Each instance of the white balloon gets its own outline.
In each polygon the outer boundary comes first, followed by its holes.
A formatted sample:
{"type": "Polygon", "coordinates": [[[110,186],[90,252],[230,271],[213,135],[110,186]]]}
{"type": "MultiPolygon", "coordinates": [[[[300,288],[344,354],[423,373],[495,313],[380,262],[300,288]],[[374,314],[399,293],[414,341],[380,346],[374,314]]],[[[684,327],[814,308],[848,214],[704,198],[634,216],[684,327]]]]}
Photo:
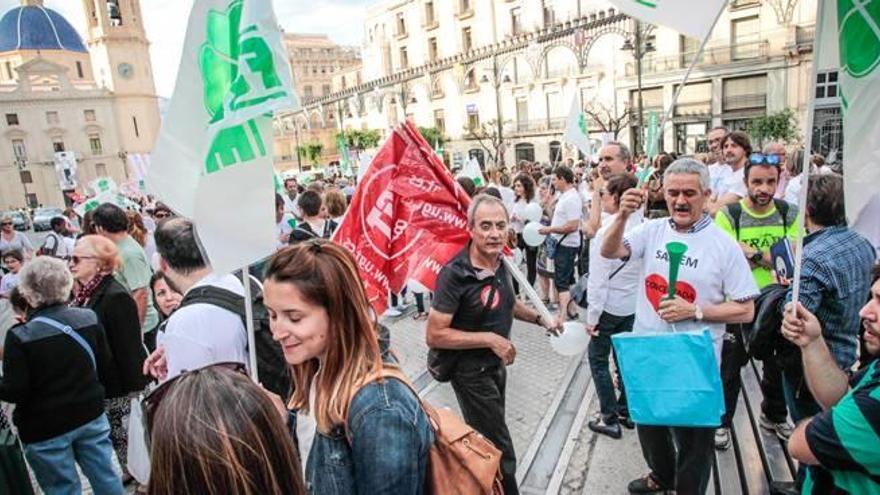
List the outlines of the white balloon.
{"type": "Polygon", "coordinates": [[[523,239],[526,244],[531,247],[536,247],[541,245],[546,237],[538,232],[543,226],[539,222],[533,221],[525,224],[523,231],[523,239]]]}
{"type": "Polygon", "coordinates": [[[529,203],[526,207],[523,213],[523,217],[525,221],[530,222],[535,222],[540,221],[543,213],[541,206],[537,203],[529,203]]]}
{"type": "Polygon", "coordinates": [[[414,279],[408,279],[407,286],[410,291],[414,293],[422,293],[422,294],[430,292],[425,286],[418,281],[414,279]]]}
{"type": "Polygon", "coordinates": [[[565,356],[573,356],[581,354],[586,351],[589,341],[585,325],[576,321],[571,321],[563,324],[563,332],[558,336],[550,336],[550,342],[551,346],[556,353],[565,356]]]}

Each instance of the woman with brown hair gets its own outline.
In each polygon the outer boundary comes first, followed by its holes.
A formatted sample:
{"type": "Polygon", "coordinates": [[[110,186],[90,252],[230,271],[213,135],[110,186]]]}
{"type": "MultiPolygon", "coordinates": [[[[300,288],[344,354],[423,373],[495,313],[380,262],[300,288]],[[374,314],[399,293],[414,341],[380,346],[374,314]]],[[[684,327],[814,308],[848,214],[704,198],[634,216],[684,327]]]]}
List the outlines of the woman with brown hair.
{"type": "Polygon", "coordinates": [[[232,363],[214,365],[181,374],[164,383],[144,400],[145,422],[150,440],[150,480],[147,493],[155,495],[177,494],[184,495],[301,495],[307,493],[303,485],[300,462],[278,410],[262,390],[247,377],[243,364],[232,363]]]}
{"type": "Polygon", "coordinates": [[[381,379],[382,369],[390,364],[383,363],[377,330],[354,258],[341,246],[317,238],[277,252],[267,266],[264,288],[265,305],[269,313],[273,336],[281,345],[286,360],[292,367],[295,390],[289,406],[293,411],[290,417],[291,429],[296,432],[301,459],[306,459],[306,480],[312,492],[319,494],[422,494],[424,489],[429,449],[433,443],[433,432],[418,399],[407,385],[393,378],[381,379]]]}
{"type": "Polygon", "coordinates": [[[113,275],[121,263],[117,247],[112,241],[97,235],[87,235],[77,241],[69,266],[74,278],[74,296],[70,306],[92,309],[104,329],[111,356],[108,367],[100,374],[105,390],[105,406],[110,422],[112,443],[124,472],[124,482],[130,480],[127,470],[127,419],[130,412],[129,394],[142,391],[149,381],[142,373],[143,362],[146,358],[146,351],[142,339],[136,304],[129,292],[113,275]]]}
{"type": "Polygon", "coordinates": [[[327,190],[324,194],[323,201],[326,208],[328,219],[333,220],[337,225],[341,224],[342,220],[347,208],[347,201],[345,196],[338,188],[333,188],[327,190]]]}

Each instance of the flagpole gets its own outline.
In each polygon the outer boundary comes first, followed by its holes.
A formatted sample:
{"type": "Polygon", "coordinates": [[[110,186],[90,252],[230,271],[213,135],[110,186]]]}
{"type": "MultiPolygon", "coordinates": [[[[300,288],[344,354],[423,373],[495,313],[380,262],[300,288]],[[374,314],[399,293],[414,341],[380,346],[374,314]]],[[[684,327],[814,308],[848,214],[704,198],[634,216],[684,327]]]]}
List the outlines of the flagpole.
{"type": "Polygon", "coordinates": [[[255,331],[253,321],[253,307],[251,285],[251,281],[249,271],[249,264],[242,268],[242,281],[244,288],[246,327],[247,336],[250,374],[254,382],[259,383],[257,364],[257,355],[255,335],[255,331]]]}
{"type": "MultiPolygon", "coordinates": [[[[655,141],[657,145],[655,149],[660,153],[660,142],[665,132],[665,125],[670,120],[680,94],[704,51],[713,30],[728,4],[728,0],[724,0],[711,26],[706,35],[703,39],[695,55],[686,71],[682,81],[675,90],[671,103],[663,115],[655,141]]],[[[642,127],[638,132],[643,132],[642,127]]]]}
{"type": "MultiPolygon", "coordinates": [[[[799,299],[801,282],[800,278],[802,266],[804,229],[805,229],[806,204],[808,195],[813,135],[812,131],[815,111],[815,92],[811,90],[810,94],[804,130],[805,138],[805,144],[801,175],[801,187],[798,200],[799,207],[797,223],[797,235],[794,249],[795,263],[792,284],[792,311],[797,306],[799,299]]],[[[816,84],[822,45],[820,42],[826,2],[818,1],[817,30],[813,43],[813,58],[811,72],[811,89],[816,84]]]]}
{"type": "Polygon", "coordinates": [[[552,324],[554,318],[543,302],[534,288],[529,282],[527,278],[511,260],[506,255],[501,257],[507,269],[516,280],[525,293],[527,299],[531,301],[545,324],[552,324]]]}

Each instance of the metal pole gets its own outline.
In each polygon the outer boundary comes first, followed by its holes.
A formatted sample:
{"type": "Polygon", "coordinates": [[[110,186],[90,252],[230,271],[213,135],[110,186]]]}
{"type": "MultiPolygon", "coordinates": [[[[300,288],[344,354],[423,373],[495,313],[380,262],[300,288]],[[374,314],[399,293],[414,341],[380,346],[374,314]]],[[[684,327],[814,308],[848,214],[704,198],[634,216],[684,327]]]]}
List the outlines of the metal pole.
{"type": "Polygon", "coordinates": [[[244,291],[245,305],[246,327],[248,343],[248,350],[250,374],[254,382],[259,383],[257,364],[257,356],[255,336],[255,331],[253,321],[253,315],[251,283],[249,272],[249,265],[245,265],[242,270],[242,280],[244,291]]]}
{"type": "Polygon", "coordinates": [[[496,152],[497,161],[496,165],[503,167],[504,165],[504,161],[502,152],[503,144],[503,124],[501,111],[500,90],[501,81],[497,63],[497,54],[493,54],[493,82],[495,91],[496,109],[496,121],[498,140],[498,148],[496,152]]]}
{"type": "Polygon", "coordinates": [[[299,128],[294,116],[293,125],[294,123],[295,145],[295,152],[297,159],[297,163],[299,172],[302,173],[302,167],[300,151],[299,128]]]}
{"type": "Polygon", "coordinates": [[[635,20],[634,53],[636,65],[637,79],[637,93],[638,103],[637,107],[638,117],[638,134],[637,138],[639,143],[638,150],[644,152],[644,125],[643,104],[642,81],[642,58],[644,54],[642,43],[641,21],[635,20]]]}

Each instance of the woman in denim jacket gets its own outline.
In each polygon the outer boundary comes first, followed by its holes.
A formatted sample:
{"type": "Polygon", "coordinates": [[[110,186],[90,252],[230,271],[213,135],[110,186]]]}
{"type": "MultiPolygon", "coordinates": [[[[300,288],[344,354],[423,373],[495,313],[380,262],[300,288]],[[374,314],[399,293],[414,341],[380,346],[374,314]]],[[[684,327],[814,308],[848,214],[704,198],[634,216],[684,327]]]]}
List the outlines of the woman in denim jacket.
{"type": "Polygon", "coordinates": [[[310,492],[323,495],[342,494],[423,494],[429,450],[433,442],[433,432],[418,399],[405,384],[393,378],[377,379],[384,365],[376,325],[371,317],[368,303],[355,261],[349,252],[339,245],[316,239],[283,249],[272,258],[266,269],[264,295],[274,339],[281,344],[286,361],[292,366],[295,389],[288,407],[294,411],[291,415],[291,428],[295,431],[300,455],[305,461],[306,482],[310,492]]]}

